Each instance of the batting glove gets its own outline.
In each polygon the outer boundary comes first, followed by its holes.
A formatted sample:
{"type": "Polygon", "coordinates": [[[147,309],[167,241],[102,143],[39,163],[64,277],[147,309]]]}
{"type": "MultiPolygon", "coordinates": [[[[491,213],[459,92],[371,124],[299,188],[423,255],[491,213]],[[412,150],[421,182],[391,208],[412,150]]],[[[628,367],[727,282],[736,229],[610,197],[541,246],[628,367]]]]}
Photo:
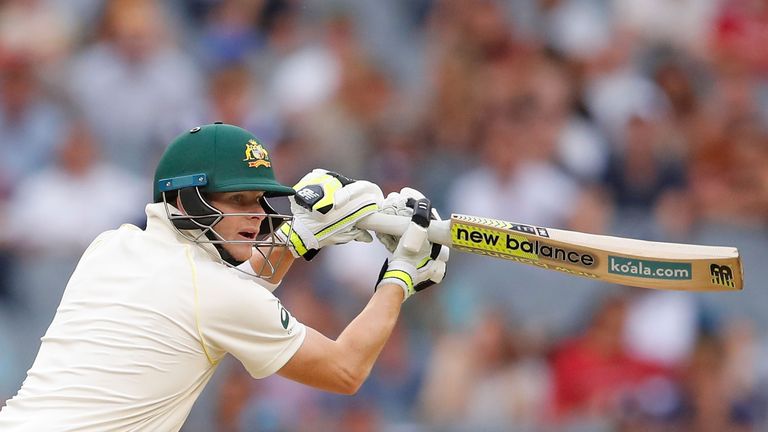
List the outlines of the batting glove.
{"type": "Polygon", "coordinates": [[[377,282],[376,289],[384,284],[396,284],[404,290],[404,301],[414,294],[442,281],[446,272],[449,255],[449,249],[439,244],[429,242],[427,235],[427,229],[431,219],[432,212],[430,200],[424,198],[413,201],[413,207],[411,211],[411,222],[395,248],[390,259],[385,260],[377,282]],[[407,246],[414,243],[414,239],[421,239],[416,250],[407,246]]]}
{"type": "MultiPolygon", "coordinates": [[[[414,213],[414,206],[417,200],[426,199],[423,194],[417,190],[408,187],[404,187],[398,192],[391,192],[384,200],[379,212],[385,214],[401,216],[411,218],[414,213]]],[[[394,253],[401,236],[380,233],[375,233],[378,239],[390,253],[394,253]]],[[[439,215],[436,209],[432,208],[430,218],[434,220],[441,220],[439,215]]]]}
{"type": "Polygon", "coordinates": [[[287,239],[294,257],[302,257],[309,262],[325,245],[341,244],[353,241],[371,242],[373,239],[370,233],[355,227],[356,222],[374,212],[378,211],[383,200],[383,194],[377,185],[367,181],[353,180],[337,173],[321,169],[315,169],[293,186],[297,193],[290,198],[293,221],[282,225],[276,235],[283,240],[287,239]]]}

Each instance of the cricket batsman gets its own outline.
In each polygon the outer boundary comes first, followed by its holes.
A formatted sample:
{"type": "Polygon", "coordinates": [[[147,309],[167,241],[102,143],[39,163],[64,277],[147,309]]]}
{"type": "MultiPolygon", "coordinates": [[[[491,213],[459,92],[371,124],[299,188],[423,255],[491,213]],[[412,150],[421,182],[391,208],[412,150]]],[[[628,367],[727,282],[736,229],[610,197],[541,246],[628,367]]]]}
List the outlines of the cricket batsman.
{"type": "Polygon", "coordinates": [[[147,225],[144,231],[131,224],[100,234],[84,253],[68,283],[52,323],[41,340],[40,350],[20,390],[0,412],[0,431],[178,431],[219,363],[229,353],[239,360],[255,379],[275,374],[327,391],[353,395],[365,380],[395,325],[402,303],[411,295],[443,279],[448,257],[447,248],[430,244],[424,233],[434,215],[427,199],[410,188],[384,198],[377,185],[316,168],[291,188],[276,182],[269,152],[246,129],[218,123],[193,128],[177,137],[168,147],[155,170],[153,203],[146,205],[147,225]],[[402,237],[379,236],[391,253],[383,268],[370,302],[334,341],[327,338],[292,316],[273,293],[296,258],[311,259],[324,247],[354,241],[373,241],[371,234],[355,227],[357,221],[377,211],[410,216],[412,221],[402,237]],[[288,195],[293,215],[277,214],[267,199],[288,195]]]}

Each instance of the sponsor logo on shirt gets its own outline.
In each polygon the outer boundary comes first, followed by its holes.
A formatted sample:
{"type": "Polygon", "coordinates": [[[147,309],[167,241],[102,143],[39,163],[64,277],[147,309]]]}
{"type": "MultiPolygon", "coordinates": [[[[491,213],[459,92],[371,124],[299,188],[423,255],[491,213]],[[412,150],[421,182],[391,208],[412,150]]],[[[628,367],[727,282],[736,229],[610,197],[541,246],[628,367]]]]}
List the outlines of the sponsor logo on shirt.
{"type": "Polygon", "coordinates": [[[278,300],[278,308],[280,315],[280,320],[281,324],[284,329],[288,330],[289,325],[290,321],[290,314],[284,306],[278,300]]]}

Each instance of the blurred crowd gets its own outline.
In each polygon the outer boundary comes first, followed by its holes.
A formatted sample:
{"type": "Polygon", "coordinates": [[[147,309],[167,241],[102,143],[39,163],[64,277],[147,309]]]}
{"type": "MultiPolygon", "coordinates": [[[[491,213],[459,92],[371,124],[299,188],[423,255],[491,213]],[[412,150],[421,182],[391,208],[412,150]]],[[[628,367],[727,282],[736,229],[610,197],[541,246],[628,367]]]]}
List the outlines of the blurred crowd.
{"type": "MultiPolygon", "coordinates": [[[[457,212],[580,231],[677,242],[738,246],[744,256],[746,288],[742,293],[704,294],[627,289],[480,257],[454,254],[444,283],[408,301],[400,323],[368,381],[354,397],[328,395],[276,377],[255,381],[235,362],[223,364],[192,413],[183,431],[768,431],[768,177],[768,3],[760,0],[497,0],[0,0],[0,405],[17,391],[80,255],[97,233],[129,222],[142,226],[156,160],[174,136],[199,124],[221,121],[250,129],[271,149],[278,179],[290,185],[315,166],[378,182],[386,193],[408,185],[422,190],[445,215],[457,212]]],[[[328,249],[310,264],[300,262],[277,293],[298,319],[334,338],[369,298],[385,252],[381,245],[351,244],[328,249]]]]}

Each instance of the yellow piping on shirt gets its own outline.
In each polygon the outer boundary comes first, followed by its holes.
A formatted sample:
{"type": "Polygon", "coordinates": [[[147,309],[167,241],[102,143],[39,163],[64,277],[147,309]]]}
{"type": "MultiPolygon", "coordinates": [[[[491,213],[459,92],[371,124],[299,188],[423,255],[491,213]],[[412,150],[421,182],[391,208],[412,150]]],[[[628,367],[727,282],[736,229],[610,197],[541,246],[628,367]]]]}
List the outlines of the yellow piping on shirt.
{"type": "Polygon", "coordinates": [[[185,244],[185,251],[188,262],[189,262],[192,273],[192,282],[194,290],[194,306],[195,324],[202,348],[208,361],[212,365],[214,366],[218,363],[212,359],[206,347],[206,343],[200,327],[199,310],[199,299],[196,267],[193,260],[190,247],[185,244]]]}

